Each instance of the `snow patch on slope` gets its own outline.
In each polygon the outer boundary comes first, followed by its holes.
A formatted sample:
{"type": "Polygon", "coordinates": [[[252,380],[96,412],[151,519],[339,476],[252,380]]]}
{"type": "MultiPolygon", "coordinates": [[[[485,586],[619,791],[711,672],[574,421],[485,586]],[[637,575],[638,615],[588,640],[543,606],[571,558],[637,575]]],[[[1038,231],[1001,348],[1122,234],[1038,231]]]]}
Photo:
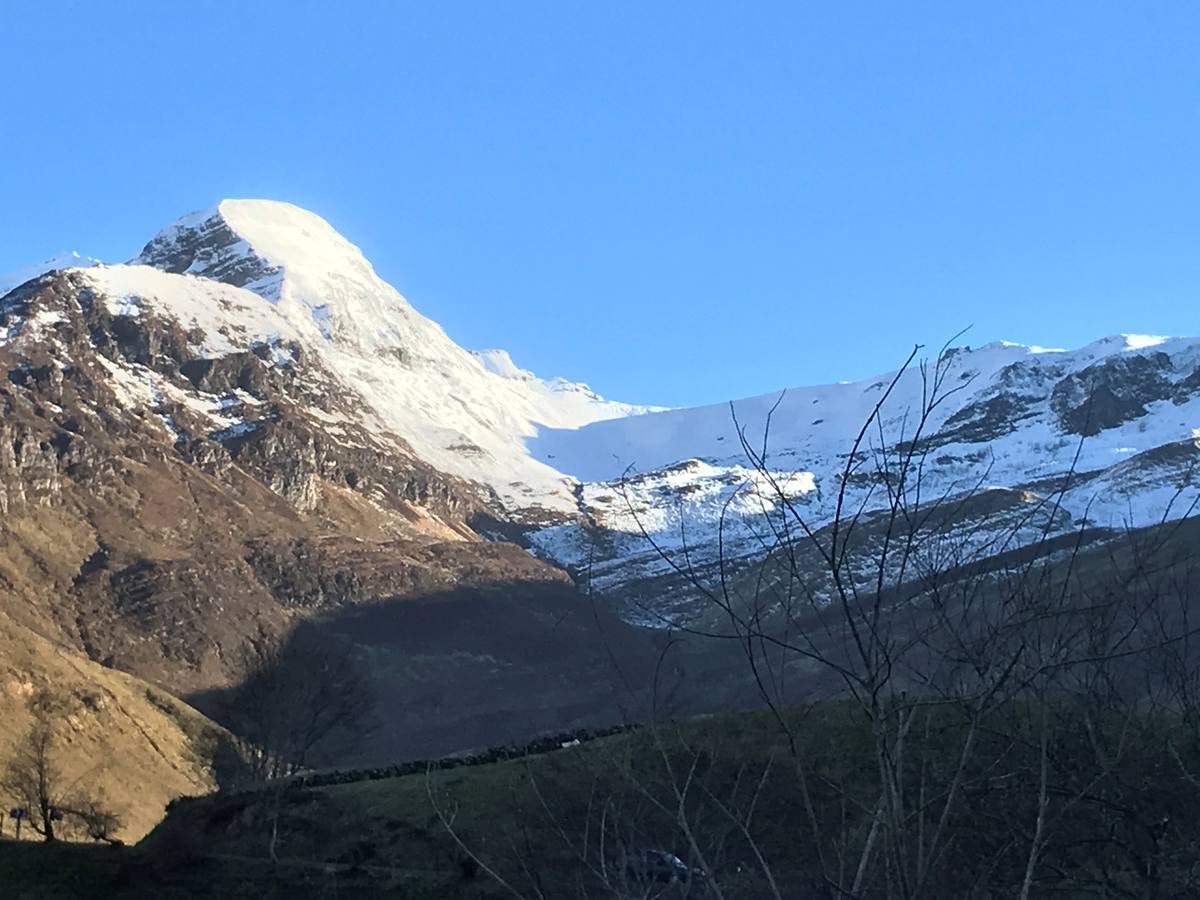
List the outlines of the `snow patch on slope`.
{"type": "Polygon", "coordinates": [[[1126,348],[1132,350],[1139,350],[1160,345],[1171,339],[1167,336],[1148,335],[1134,334],[1123,334],[1122,336],[1125,340],[1126,348]]]}
{"type": "Polygon", "coordinates": [[[507,351],[501,349],[473,350],[473,355],[481,362],[488,371],[501,377],[518,381],[527,382],[534,381],[536,377],[531,371],[520,368],[516,365],[507,351]]]}
{"type": "Polygon", "coordinates": [[[137,317],[148,305],[156,312],[169,316],[188,329],[198,329],[204,334],[194,347],[202,357],[216,357],[243,350],[255,343],[313,340],[320,336],[314,327],[298,327],[250,291],[195,276],[170,274],[146,266],[134,265],[96,266],[80,273],[104,299],[111,314],[137,317]]]}

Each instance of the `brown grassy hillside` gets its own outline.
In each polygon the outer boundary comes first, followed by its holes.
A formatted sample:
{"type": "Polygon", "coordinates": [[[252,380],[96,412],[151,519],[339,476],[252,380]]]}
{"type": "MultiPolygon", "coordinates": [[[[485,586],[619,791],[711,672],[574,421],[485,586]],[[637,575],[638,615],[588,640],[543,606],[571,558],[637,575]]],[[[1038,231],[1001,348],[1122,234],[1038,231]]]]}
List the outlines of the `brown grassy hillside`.
{"type": "MultiPolygon", "coordinates": [[[[15,744],[24,737],[30,724],[29,699],[40,690],[51,689],[64,705],[55,725],[55,761],[68,780],[104,797],[124,822],[117,836],[128,842],[140,839],[161,819],[166,803],[174,797],[206,793],[214,786],[208,758],[219,730],[191,707],[131,676],[96,664],[72,651],[53,644],[0,613],[0,761],[0,765],[11,756],[15,744]]],[[[0,797],[5,813],[11,807],[10,798],[0,797]]]]}

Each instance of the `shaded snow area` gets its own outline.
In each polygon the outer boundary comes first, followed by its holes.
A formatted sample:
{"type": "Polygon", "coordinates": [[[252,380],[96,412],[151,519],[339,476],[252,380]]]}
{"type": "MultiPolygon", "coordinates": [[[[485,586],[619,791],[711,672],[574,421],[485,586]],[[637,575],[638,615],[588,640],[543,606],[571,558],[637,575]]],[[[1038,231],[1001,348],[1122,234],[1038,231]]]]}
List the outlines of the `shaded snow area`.
{"type": "MultiPolygon", "coordinates": [[[[504,350],[465,351],[379,277],[358,249],[318,216],[288,204],[268,201],[227,201],[168,226],[129,264],[88,268],[80,274],[115,315],[171,317],[182,325],[197,354],[211,358],[266,345],[270,364],[320,372],[307,389],[337,393],[338,403],[307,411],[334,436],[355,425],[383,439],[396,434],[436,469],[487,485],[515,516],[558,521],[531,534],[535,552],[592,572],[596,586],[611,590],[671,570],[651,544],[696,565],[712,565],[720,536],[729,555],[751,557],[772,541],[782,498],[815,529],[831,520],[849,447],[894,376],[795,389],[718,405],[672,410],[607,401],[580,382],[541,378],[522,368],[504,350]],[[748,464],[742,438],[766,458],[767,478],[748,464]]],[[[1200,341],[1132,334],[1108,338],[1071,352],[1002,342],[951,351],[942,388],[950,394],[925,425],[924,496],[949,496],[982,488],[1005,509],[1035,507],[1056,490],[1075,461],[1058,529],[1085,521],[1099,525],[1144,524],[1186,513],[1195,494],[1200,421],[1200,341]],[[1086,406],[1090,395],[1104,399],[1093,422],[1086,406]]],[[[216,437],[234,436],[254,423],[231,398],[181,390],[148,370],[111,363],[112,382],[122,404],[155,408],[167,435],[180,433],[170,405],[183,404],[216,437]]],[[[916,366],[901,376],[865,444],[862,464],[911,440],[926,386],[916,366]]],[[[53,312],[0,316],[0,343],[54,332],[53,312]]],[[[849,503],[878,509],[886,498],[877,481],[863,477],[849,487],[849,503]]],[[[90,262],[74,256],[49,261],[18,276],[22,282],[44,270],[90,262]]]]}

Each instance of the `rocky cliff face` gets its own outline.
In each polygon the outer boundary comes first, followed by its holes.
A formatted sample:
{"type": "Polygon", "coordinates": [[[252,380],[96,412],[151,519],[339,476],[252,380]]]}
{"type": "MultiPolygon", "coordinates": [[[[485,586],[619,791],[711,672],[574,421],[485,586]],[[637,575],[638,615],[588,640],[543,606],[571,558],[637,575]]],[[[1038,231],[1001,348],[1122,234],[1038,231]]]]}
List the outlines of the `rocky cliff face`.
{"type": "MultiPolygon", "coordinates": [[[[246,302],[264,303],[255,295],[175,274],[137,272],[135,286],[74,270],[52,272],[24,284],[0,300],[0,583],[0,610],[21,627],[106,668],[123,670],[202,704],[229,683],[242,644],[262,629],[283,633],[300,618],[318,619],[333,637],[356,608],[371,607],[375,631],[396,632],[423,649],[424,667],[415,674],[390,646],[368,651],[369,633],[353,637],[378,668],[380,694],[389,705],[411,704],[416,683],[441,678],[447,690],[469,675],[493,686],[456,711],[457,733],[435,720],[436,706],[413,707],[404,733],[386,733],[360,750],[363,759],[381,760],[410,753],[447,752],[494,739],[519,739],[525,729],[603,720],[617,714],[608,702],[581,709],[614,677],[585,624],[593,620],[563,571],[539,561],[514,544],[489,542],[471,526],[481,520],[501,530],[511,518],[489,487],[445,473],[419,458],[406,439],[383,426],[351,384],[284,321],[240,316],[246,302]],[[525,630],[527,639],[480,652],[486,669],[500,665],[531,714],[500,728],[492,708],[503,680],[465,665],[450,642],[460,623],[431,617],[420,604],[451,596],[456,617],[482,603],[491,617],[525,630]],[[161,297],[177,280],[213,302],[192,317],[161,297]],[[538,666],[552,630],[568,654],[549,683],[538,666]],[[578,617],[579,627],[557,629],[521,599],[533,591],[561,623],[578,617]]],[[[485,637],[503,629],[484,625],[485,637]]]]}
{"type": "Polygon", "coordinates": [[[356,402],[352,393],[298,344],[276,340],[247,341],[248,348],[217,355],[204,351],[205,332],[153,309],[125,308],[76,273],[55,273],[29,283],[3,299],[0,321],[11,337],[0,349],[6,374],[4,427],[12,433],[0,454],[0,464],[12,474],[3,480],[6,495],[19,500],[57,495],[64,472],[87,477],[97,438],[118,443],[123,453],[179,458],[219,477],[234,465],[253,475],[303,513],[315,509],[324,483],[341,487],[393,514],[415,504],[466,536],[463,523],[472,513],[498,508],[486,489],[439,472],[418,459],[400,436],[367,431],[343,413],[356,402]]]}
{"type": "Polygon", "coordinates": [[[274,265],[257,255],[250,246],[217,211],[195,215],[182,220],[174,227],[154,237],[144,248],[137,261],[168,273],[201,275],[212,280],[240,287],[257,286],[269,300],[278,300],[283,271],[280,266],[274,265]]]}

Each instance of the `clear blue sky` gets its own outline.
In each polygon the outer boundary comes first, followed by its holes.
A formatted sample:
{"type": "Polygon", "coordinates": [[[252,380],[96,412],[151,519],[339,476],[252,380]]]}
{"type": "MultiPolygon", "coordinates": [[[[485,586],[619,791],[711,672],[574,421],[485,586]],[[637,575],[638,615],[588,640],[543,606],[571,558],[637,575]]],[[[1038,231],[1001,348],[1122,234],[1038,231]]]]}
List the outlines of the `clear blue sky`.
{"type": "Polygon", "coordinates": [[[915,341],[934,344],[969,324],[971,344],[1000,338],[1067,347],[1118,331],[1200,334],[1200,5],[1184,2],[877,3],[359,2],[67,2],[5,0],[0,5],[0,272],[69,248],[109,260],[127,258],[164,223],[227,196],[284,198],[317,211],[362,247],[381,274],[467,347],[502,346],[536,372],[585,380],[612,398],[671,404],[710,402],[800,384],[864,377],[892,367],[915,341]]]}

